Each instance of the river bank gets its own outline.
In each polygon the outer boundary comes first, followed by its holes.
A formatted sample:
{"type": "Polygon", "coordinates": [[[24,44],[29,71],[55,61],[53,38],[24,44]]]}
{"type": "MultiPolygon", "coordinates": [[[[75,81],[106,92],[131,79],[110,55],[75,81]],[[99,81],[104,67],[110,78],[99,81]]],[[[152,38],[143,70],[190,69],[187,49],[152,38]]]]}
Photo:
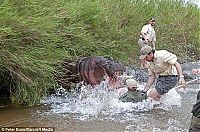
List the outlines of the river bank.
{"type": "Polygon", "coordinates": [[[119,1],[113,0],[81,0],[75,1],[45,0],[22,0],[14,1],[2,0],[0,3],[0,22],[1,26],[0,33],[0,84],[0,90],[1,96],[8,94],[10,101],[14,104],[19,104],[34,105],[39,103],[40,99],[48,95],[50,90],[57,88],[57,84],[55,80],[54,75],[57,67],[60,66],[65,59],[76,59],[83,56],[107,56],[119,61],[129,67],[139,64],[138,55],[139,51],[139,47],[137,43],[141,28],[152,16],[156,16],[157,22],[155,28],[157,36],[157,44],[156,49],[165,49],[177,55],[181,63],[196,61],[200,59],[199,22],[199,8],[193,4],[189,3],[185,4],[183,0],[178,1],[176,0],[161,0],[157,1],[153,0],[146,1],[130,0],[119,1]]]}

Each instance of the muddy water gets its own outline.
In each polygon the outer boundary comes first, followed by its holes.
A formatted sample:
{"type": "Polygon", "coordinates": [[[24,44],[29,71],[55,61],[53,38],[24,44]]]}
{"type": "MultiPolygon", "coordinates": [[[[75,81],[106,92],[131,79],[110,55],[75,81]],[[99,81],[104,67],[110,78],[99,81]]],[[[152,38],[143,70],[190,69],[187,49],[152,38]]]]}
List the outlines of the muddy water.
{"type": "Polygon", "coordinates": [[[55,97],[50,97],[42,101],[42,105],[34,107],[28,107],[6,106],[0,108],[0,127],[54,127],[56,131],[70,131],[85,132],[102,131],[125,132],[176,132],[186,132],[189,126],[190,122],[192,105],[195,103],[197,93],[200,88],[200,84],[194,83],[187,86],[187,90],[184,92],[178,91],[179,96],[180,94],[181,100],[178,98],[174,98],[170,101],[175,101],[176,106],[172,106],[168,105],[167,107],[163,108],[156,106],[156,108],[150,108],[150,106],[144,106],[140,104],[135,105],[119,102],[108,96],[101,98],[105,91],[101,93],[101,97],[96,95],[95,94],[96,101],[93,96],[86,100],[81,100],[71,101],[71,98],[55,97]],[[178,105],[180,102],[181,106],[178,105]]]}

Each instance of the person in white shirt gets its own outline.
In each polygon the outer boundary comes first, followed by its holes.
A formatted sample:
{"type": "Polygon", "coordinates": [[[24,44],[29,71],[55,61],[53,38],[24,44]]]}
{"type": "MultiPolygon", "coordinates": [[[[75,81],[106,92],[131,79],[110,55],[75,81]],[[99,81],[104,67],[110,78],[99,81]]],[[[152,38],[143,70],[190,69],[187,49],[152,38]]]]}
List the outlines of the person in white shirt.
{"type": "MultiPolygon", "coordinates": [[[[155,18],[151,18],[148,23],[149,24],[144,25],[142,28],[141,33],[140,31],[140,36],[138,42],[138,43],[140,47],[141,48],[148,45],[152,47],[152,49],[154,49],[155,51],[156,45],[156,34],[154,29],[155,23],[156,25],[156,20],[155,18]]],[[[146,63],[148,62],[143,62],[143,60],[141,60],[141,68],[143,69],[147,68],[147,64],[146,63]]]]}
{"type": "Polygon", "coordinates": [[[156,20],[155,18],[151,18],[148,23],[149,24],[147,24],[143,26],[141,31],[140,33],[140,37],[138,41],[138,45],[139,44],[141,48],[147,45],[151,46],[155,51],[156,39],[156,34],[154,29],[155,23],[156,25],[156,20]]]}

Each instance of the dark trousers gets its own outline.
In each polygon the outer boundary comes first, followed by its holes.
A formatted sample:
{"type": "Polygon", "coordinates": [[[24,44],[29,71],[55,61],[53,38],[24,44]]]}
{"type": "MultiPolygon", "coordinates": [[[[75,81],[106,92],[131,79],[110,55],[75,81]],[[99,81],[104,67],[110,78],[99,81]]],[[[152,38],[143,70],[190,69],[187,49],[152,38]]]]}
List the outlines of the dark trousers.
{"type": "Polygon", "coordinates": [[[178,76],[176,75],[169,75],[163,76],[159,75],[157,80],[155,88],[160,95],[162,95],[166,93],[176,85],[178,78],[178,76]]]}
{"type": "Polygon", "coordinates": [[[192,113],[193,115],[191,120],[191,124],[189,128],[189,132],[200,132],[200,90],[197,95],[197,101],[193,106],[192,113]]]}

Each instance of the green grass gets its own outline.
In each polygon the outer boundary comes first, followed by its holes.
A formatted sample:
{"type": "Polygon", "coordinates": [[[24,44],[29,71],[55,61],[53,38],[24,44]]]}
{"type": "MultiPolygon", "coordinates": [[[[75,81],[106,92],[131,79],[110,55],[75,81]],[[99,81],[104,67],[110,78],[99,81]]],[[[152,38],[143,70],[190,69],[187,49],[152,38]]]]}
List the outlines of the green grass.
{"type": "MultiPolygon", "coordinates": [[[[15,85],[8,85],[16,90],[11,97],[13,103],[22,104],[27,104],[32,105],[38,103],[40,99],[48,94],[48,90],[56,85],[53,77],[53,73],[55,69],[55,65],[59,64],[64,58],[77,58],[80,56],[88,56],[92,55],[109,56],[124,63],[126,65],[138,65],[138,58],[139,48],[137,44],[138,37],[142,26],[154,15],[157,19],[157,24],[155,28],[157,35],[157,49],[166,49],[176,54],[182,62],[193,61],[200,59],[200,22],[200,13],[197,6],[190,4],[184,5],[181,0],[147,0],[143,1],[139,0],[53,0],[0,0],[0,63],[1,71],[6,71],[10,73],[10,82],[15,85]]],[[[6,78],[3,73],[0,77],[6,78]]]]}

